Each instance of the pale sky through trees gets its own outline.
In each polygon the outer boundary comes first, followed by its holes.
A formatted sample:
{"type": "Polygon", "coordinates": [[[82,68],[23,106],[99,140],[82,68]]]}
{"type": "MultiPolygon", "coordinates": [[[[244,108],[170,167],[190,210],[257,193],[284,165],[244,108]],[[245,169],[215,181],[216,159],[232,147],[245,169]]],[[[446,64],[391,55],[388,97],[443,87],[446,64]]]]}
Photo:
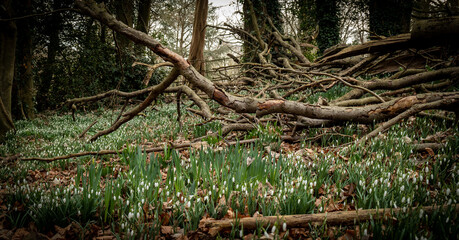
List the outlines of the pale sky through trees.
{"type": "Polygon", "coordinates": [[[236,4],[234,0],[209,0],[209,4],[213,4],[213,6],[218,7],[219,7],[217,10],[217,14],[220,22],[222,22],[226,21],[227,18],[231,18],[234,13],[236,10],[236,4]]]}

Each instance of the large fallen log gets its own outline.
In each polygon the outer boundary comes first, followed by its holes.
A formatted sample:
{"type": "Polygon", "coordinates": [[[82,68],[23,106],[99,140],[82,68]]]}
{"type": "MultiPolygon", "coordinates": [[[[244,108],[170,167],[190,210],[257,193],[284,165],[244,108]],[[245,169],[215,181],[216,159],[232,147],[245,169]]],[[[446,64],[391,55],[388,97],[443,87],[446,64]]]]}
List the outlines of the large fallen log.
{"type": "Polygon", "coordinates": [[[421,20],[414,22],[412,33],[407,33],[389,37],[379,40],[368,41],[368,42],[358,45],[350,46],[340,50],[339,52],[324,57],[318,60],[316,63],[322,63],[338,59],[369,53],[383,53],[391,52],[395,50],[403,49],[411,47],[428,47],[440,43],[456,44],[459,40],[459,16],[454,16],[450,17],[440,18],[435,19],[421,20]]]}
{"type": "MultiPolygon", "coordinates": [[[[386,208],[384,209],[371,209],[352,211],[343,211],[312,214],[274,216],[250,217],[238,219],[240,226],[243,226],[244,230],[253,230],[260,226],[265,227],[272,226],[277,223],[281,227],[285,222],[287,228],[306,228],[310,226],[319,226],[324,224],[331,225],[354,225],[364,221],[368,221],[372,219],[377,220],[395,220],[396,214],[417,209],[415,208],[410,209],[396,208],[386,208]]],[[[232,229],[235,224],[235,219],[213,220],[215,219],[202,219],[199,225],[200,231],[207,232],[212,235],[222,231],[227,231],[232,229]]],[[[459,204],[448,206],[432,206],[420,207],[425,214],[432,214],[435,210],[440,210],[444,211],[450,209],[457,212],[459,211],[459,204]]]]}
{"type": "MultiPolygon", "coordinates": [[[[350,107],[324,106],[280,99],[264,99],[248,97],[239,97],[229,93],[219,87],[211,81],[203,76],[192,67],[189,62],[179,55],[164,47],[156,40],[146,34],[130,28],[110,15],[103,4],[98,4],[92,0],[77,0],[76,5],[82,12],[98,20],[112,29],[124,35],[133,41],[142,44],[146,46],[165,60],[173,63],[175,67],[185,79],[205,93],[209,98],[214,100],[223,106],[230,108],[239,113],[255,113],[259,117],[269,114],[282,113],[306,117],[313,119],[322,119],[338,121],[349,121],[363,123],[373,123],[371,122],[390,119],[407,110],[417,104],[424,104],[446,98],[452,101],[445,101],[445,105],[439,107],[444,108],[456,106],[459,99],[459,93],[455,92],[445,93],[432,93],[406,97],[377,104],[363,107],[350,107]]],[[[429,74],[432,74],[438,77],[448,77],[457,72],[456,67],[435,72],[424,74],[421,79],[431,79],[429,74]]],[[[413,82],[420,83],[416,80],[412,80],[412,78],[422,76],[413,75],[411,76],[390,82],[391,86],[386,87],[392,90],[394,83],[399,83],[400,87],[409,82],[413,82]]],[[[407,36],[402,36],[387,39],[386,43],[392,41],[395,45],[405,44],[407,36]]],[[[110,131],[102,131],[95,135],[92,140],[110,131]]],[[[387,83],[373,83],[379,87],[387,83]]],[[[380,45],[375,44],[372,48],[380,45]]],[[[360,89],[353,89],[355,90],[364,91],[360,89]]],[[[360,45],[359,48],[365,48],[360,45]]]]}

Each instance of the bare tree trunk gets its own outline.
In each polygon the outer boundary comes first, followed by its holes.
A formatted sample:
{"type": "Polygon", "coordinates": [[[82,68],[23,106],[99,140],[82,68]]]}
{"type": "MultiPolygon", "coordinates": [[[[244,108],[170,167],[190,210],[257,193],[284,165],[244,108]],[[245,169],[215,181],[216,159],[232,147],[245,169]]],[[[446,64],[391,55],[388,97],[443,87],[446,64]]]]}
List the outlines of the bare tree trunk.
{"type": "Polygon", "coordinates": [[[197,71],[203,75],[205,74],[204,50],[206,27],[208,8],[208,0],[197,0],[196,5],[194,17],[193,29],[192,38],[190,49],[190,54],[189,59],[190,63],[194,66],[197,71]]]}
{"type": "MultiPolygon", "coordinates": [[[[49,37],[49,42],[47,46],[47,59],[45,68],[41,77],[42,80],[39,87],[38,92],[38,96],[37,100],[39,109],[42,110],[46,108],[48,104],[49,98],[48,99],[51,83],[53,78],[54,68],[54,64],[56,60],[56,56],[60,47],[59,38],[59,33],[62,28],[62,18],[61,13],[55,11],[51,16],[48,22],[48,26],[46,28],[47,33],[49,37]]],[[[59,0],[53,0],[53,9],[59,9],[61,5],[59,0]]]]}
{"type": "MultiPolygon", "coordinates": [[[[15,51],[17,36],[17,31],[15,23],[11,21],[6,22],[0,22],[0,142],[3,142],[6,132],[14,127],[11,117],[11,100],[12,86],[14,74],[15,51]]],[[[3,16],[11,17],[11,1],[2,1],[2,6],[6,8],[0,8],[0,15],[3,16]]]]}
{"type": "MultiPolygon", "coordinates": [[[[137,18],[136,27],[135,28],[140,31],[148,34],[149,28],[150,17],[151,7],[152,0],[141,0],[139,1],[138,10],[138,14],[137,18]]],[[[143,56],[145,50],[145,46],[140,45],[136,45],[134,49],[135,55],[138,58],[143,56]]]]}
{"type": "Polygon", "coordinates": [[[413,0],[370,0],[368,4],[369,4],[369,15],[370,13],[369,22],[371,35],[375,34],[379,36],[391,36],[403,33],[409,32],[410,28],[411,13],[413,5],[413,0]]]}
{"type": "MultiPolygon", "coordinates": [[[[24,19],[18,22],[18,45],[20,45],[19,54],[19,69],[21,80],[18,84],[19,90],[19,100],[25,115],[29,119],[35,118],[35,106],[34,101],[35,93],[33,77],[32,72],[32,37],[30,29],[30,24],[29,19],[24,19]]],[[[32,9],[32,4],[31,0],[27,0],[25,8],[24,15],[30,14],[32,9]]]]}
{"type": "MultiPolygon", "coordinates": [[[[116,0],[118,1],[113,1],[115,2],[116,14],[116,18],[128,26],[131,27],[133,26],[134,14],[134,1],[130,0],[116,0]]],[[[132,42],[123,35],[118,33],[116,35],[117,42],[119,47],[121,51],[126,51],[132,46],[132,42]]]]}

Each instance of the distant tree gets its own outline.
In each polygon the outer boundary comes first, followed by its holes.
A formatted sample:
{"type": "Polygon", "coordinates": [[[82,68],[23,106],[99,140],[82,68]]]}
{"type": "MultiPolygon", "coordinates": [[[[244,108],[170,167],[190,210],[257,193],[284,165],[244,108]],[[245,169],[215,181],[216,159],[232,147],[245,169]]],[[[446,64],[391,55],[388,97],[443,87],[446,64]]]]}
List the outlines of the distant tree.
{"type": "MultiPolygon", "coordinates": [[[[134,16],[134,1],[130,0],[117,0],[115,1],[114,2],[115,8],[116,18],[125,24],[130,27],[133,27],[135,14],[134,16]]],[[[129,51],[132,46],[132,41],[131,41],[124,36],[120,34],[116,34],[116,37],[117,43],[121,51],[129,51]]]]}
{"type": "Polygon", "coordinates": [[[297,11],[297,16],[299,23],[299,34],[301,38],[308,42],[309,42],[315,38],[317,24],[316,15],[316,9],[315,0],[296,0],[295,4],[297,11]]]}
{"type": "MultiPolygon", "coordinates": [[[[14,21],[1,21],[0,24],[0,142],[3,142],[6,132],[14,127],[11,115],[11,106],[12,102],[11,100],[12,88],[14,73],[15,52],[17,37],[17,28],[14,21]]],[[[0,19],[10,19],[13,15],[12,3],[8,0],[2,0],[0,3],[0,19]]]]}
{"type": "Polygon", "coordinates": [[[190,54],[188,59],[195,68],[199,72],[203,75],[205,74],[204,49],[206,29],[206,24],[208,9],[208,0],[197,0],[195,9],[193,26],[192,39],[190,49],[190,54]]]}
{"type": "MultiPolygon", "coordinates": [[[[268,38],[269,39],[272,31],[274,30],[270,23],[268,19],[270,19],[277,30],[282,33],[283,31],[283,24],[281,16],[281,6],[278,0],[268,0],[264,1],[258,0],[243,0],[243,19],[244,25],[243,27],[245,31],[250,33],[255,36],[259,33],[256,32],[259,31],[260,36],[265,42],[269,42],[268,38]],[[255,23],[253,22],[251,14],[250,5],[252,5],[257,22],[255,23]]],[[[243,45],[243,60],[251,62],[257,62],[256,46],[258,46],[258,43],[253,42],[249,37],[243,37],[244,42],[243,45]]],[[[282,50],[277,46],[272,46],[271,51],[272,55],[281,54],[282,50]]]]}
{"type": "MultiPolygon", "coordinates": [[[[15,71],[14,90],[16,97],[13,101],[13,116],[27,119],[31,119],[35,118],[35,95],[36,91],[34,85],[34,81],[32,69],[32,58],[33,46],[32,31],[33,19],[29,18],[25,18],[16,21],[18,36],[17,42],[15,71]]],[[[26,0],[15,6],[16,14],[22,16],[30,15],[32,12],[32,0],[26,0]]]]}
{"type": "MultiPolygon", "coordinates": [[[[150,17],[152,0],[139,0],[138,6],[137,9],[137,19],[135,29],[136,29],[143,32],[148,34],[150,21],[150,17]]],[[[134,49],[135,54],[137,58],[141,57],[144,53],[145,49],[145,47],[140,45],[136,45],[134,49]]]]}
{"type": "Polygon", "coordinates": [[[328,48],[335,45],[339,43],[340,38],[339,37],[339,18],[338,13],[339,9],[337,0],[315,0],[316,10],[316,18],[318,23],[319,29],[319,33],[317,39],[317,43],[320,50],[322,52],[328,48]]]}
{"type": "Polygon", "coordinates": [[[412,10],[413,6],[413,0],[368,0],[369,10],[369,26],[370,34],[375,34],[379,36],[391,36],[399,34],[408,32],[410,31],[411,15],[412,10]]]}

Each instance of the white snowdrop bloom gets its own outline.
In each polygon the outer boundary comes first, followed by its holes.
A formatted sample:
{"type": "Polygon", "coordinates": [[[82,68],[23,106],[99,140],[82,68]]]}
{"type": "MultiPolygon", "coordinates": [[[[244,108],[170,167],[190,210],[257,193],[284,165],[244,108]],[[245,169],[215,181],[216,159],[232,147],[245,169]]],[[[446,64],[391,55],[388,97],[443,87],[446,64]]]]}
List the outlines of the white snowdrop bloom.
{"type": "Polygon", "coordinates": [[[140,214],[141,213],[137,212],[136,217],[139,218],[140,218],[140,214]]]}
{"type": "Polygon", "coordinates": [[[459,196],[459,188],[457,189],[456,190],[456,195],[459,196]]]}
{"type": "Polygon", "coordinates": [[[235,182],[235,179],[233,175],[232,180],[232,182],[235,182]]]}
{"type": "Polygon", "coordinates": [[[186,204],[186,208],[190,208],[191,204],[189,200],[186,204]]]}
{"type": "Polygon", "coordinates": [[[79,209],[77,214],[79,215],[77,216],[81,215],[81,213],[79,209]]]}
{"type": "Polygon", "coordinates": [[[367,229],[365,229],[364,232],[364,236],[367,236],[368,234],[367,229]]]}
{"type": "Polygon", "coordinates": [[[446,194],[448,197],[451,191],[450,188],[447,188],[446,190],[446,194]]]}
{"type": "Polygon", "coordinates": [[[426,184],[429,185],[429,179],[426,179],[426,184]]]}
{"type": "Polygon", "coordinates": [[[319,209],[319,212],[322,212],[323,208],[322,205],[319,209]]]}
{"type": "Polygon", "coordinates": [[[298,204],[302,203],[301,202],[301,199],[298,199],[298,204]]]}
{"type": "Polygon", "coordinates": [[[406,200],[404,196],[401,201],[403,203],[405,203],[406,200]]]}
{"type": "Polygon", "coordinates": [[[402,192],[406,189],[405,188],[403,184],[400,188],[400,189],[402,192]]]}
{"type": "Polygon", "coordinates": [[[129,212],[128,217],[128,219],[132,219],[134,215],[132,212],[129,212]]]}
{"type": "Polygon", "coordinates": [[[155,182],[154,186],[156,187],[154,188],[158,188],[159,185],[158,182],[155,182]]]}
{"type": "Polygon", "coordinates": [[[204,199],[204,201],[208,201],[209,197],[208,199],[208,196],[205,196],[204,199]]]}
{"type": "Polygon", "coordinates": [[[446,222],[447,224],[449,221],[449,217],[447,217],[446,222]]]}
{"type": "Polygon", "coordinates": [[[384,192],[384,195],[382,196],[386,197],[387,193],[386,189],[384,192]]]}
{"type": "Polygon", "coordinates": [[[419,176],[421,183],[423,180],[423,175],[421,175],[419,176]]]}
{"type": "Polygon", "coordinates": [[[268,239],[270,238],[269,234],[265,231],[264,232],[264,237],[268,239]]]}
{"type": "Polygon", "coordinates": [[[276,230],[276,226],[273,226],[272,229],[272,231],[270,232],[275,233],[276,230]]]}
{"type": "Polygon", "coordinates": [[[63,198],[63,203],[66,203],[66,198],[63,198]]]}
{"type": "Polygon", "coordinates": [[[425,170],[425,172],[428,173],[429,171],[429,169],[426,165],[425,170]]]}
{"type": "Polygon", "coordinates": [[[243,238],[243,230],[240,230],[239,233],[240,238],[243,238]]]}
{"type": "Polygon", "coordinates": [[[283,230],[284,232],[287,231],[287,226],[286,222],[284,222],[282,228],[283,226],[283,230]]]}
{"type": "Polygon", "coordinates": [[[123,229],[124,229],[125,226],[123,222],[121,225],[122,230],[123,229]]]}
{"type": "Polygon", "coordinates": [[[419,218],[422,218],[423,216],[423,211],[424,213],[423,209],[421,209],[419,214],[419,218]]]}

